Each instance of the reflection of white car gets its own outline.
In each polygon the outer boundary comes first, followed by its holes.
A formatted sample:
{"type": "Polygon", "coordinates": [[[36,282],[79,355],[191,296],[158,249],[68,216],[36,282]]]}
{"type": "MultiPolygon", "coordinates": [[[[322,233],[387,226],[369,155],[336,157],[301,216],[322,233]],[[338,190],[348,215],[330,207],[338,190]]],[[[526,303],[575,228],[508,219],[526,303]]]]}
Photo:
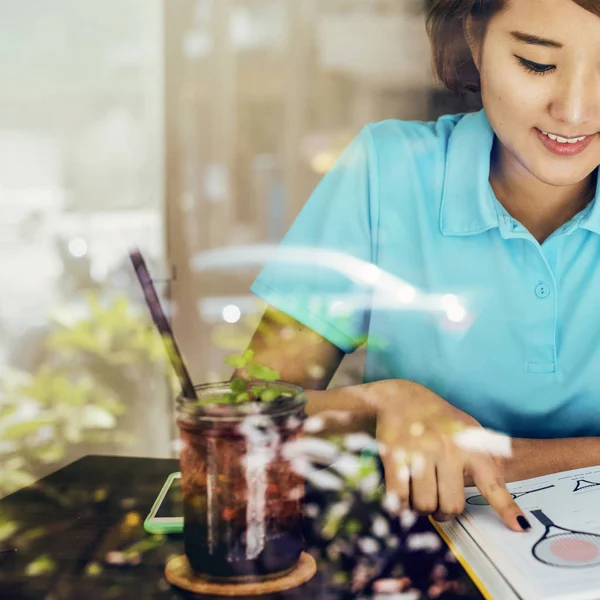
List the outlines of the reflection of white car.
{"type": "MultiPolygon", "coordinates": [[[[375,308],[387,310],[409,310],[445,313],[450,321],[457,323],[464,323],[468,322],[466,310],[456,295],[443,293],[427,294],[420,291],[407,282],[373,264],[337,251],[307,247],[295,247],[272,245],[243,246],[219,248],[198,253],[190,261],[191,267],[197,274],[205,271],[226,270],[262,266],[272,261],[289,265],[315,265],[341,275],[354,284],[355,290],[343,295],[338,294],[316,293],[308,302],[315,303],[313,312],[321,312],[324,307],[331,316],[343,316],[355,310],[362,310],[366,308],[375,308]]],[[[232,312],[230,306],[227,306],[228,312],[232,312]]]]}

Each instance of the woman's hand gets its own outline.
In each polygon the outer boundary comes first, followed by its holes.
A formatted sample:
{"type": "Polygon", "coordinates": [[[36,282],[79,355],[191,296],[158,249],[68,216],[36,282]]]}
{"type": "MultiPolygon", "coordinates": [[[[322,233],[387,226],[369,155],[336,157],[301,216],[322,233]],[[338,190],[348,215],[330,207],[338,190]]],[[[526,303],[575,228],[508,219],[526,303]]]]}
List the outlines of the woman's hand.
{"type": "MultiPolygon", "coordinates": [[[[432,514],[437,520],[446,520],[462,513],[464,509],[464,492],[465,478],[471,480],[510,529],[521,532],[529,525],[522,512],[506,488],[501,459],[491,455],[489,448],[473,448],[473,444],[465,444],[464,439],[486,439],[486,432],[476,420],[453,406],[428,389],[416,383],[403,380],[386,380],[368,384],[367,393],[377,417],[377,439],[384,466],[388,500],[400,511],[409,508],[423,514],[432,514]]],[[[496,435],[490,432],[490,439],[496,435]]]]}

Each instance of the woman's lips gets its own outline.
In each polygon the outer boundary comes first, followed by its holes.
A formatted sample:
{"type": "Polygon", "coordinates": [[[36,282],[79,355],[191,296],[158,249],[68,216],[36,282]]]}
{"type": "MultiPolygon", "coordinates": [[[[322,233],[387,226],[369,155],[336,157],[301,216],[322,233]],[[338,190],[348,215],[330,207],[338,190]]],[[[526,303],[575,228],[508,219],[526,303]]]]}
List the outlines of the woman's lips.
{"type": "Polygon", "coordinates": [[[595,135],[587,136],[582,140],[575,143],[565,143],[556,141],[551,139],[540,130],[536,128],[536,132],[539,138],[547,149],[554,154],[561,156],[574,156],[580,154],[594,139],[595,135]]]}

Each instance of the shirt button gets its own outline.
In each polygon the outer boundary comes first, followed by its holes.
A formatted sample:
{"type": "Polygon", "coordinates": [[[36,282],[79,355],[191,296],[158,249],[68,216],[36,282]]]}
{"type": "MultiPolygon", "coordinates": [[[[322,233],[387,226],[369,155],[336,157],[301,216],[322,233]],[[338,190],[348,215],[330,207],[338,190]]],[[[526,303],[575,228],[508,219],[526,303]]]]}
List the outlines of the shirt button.
{"type": "Polygon", "coordinates": [[[550,294],[550,290],[548,286],[544,284],[538,284],[535,289],[535,293],[538,298],[545,298],[550,294]]]}

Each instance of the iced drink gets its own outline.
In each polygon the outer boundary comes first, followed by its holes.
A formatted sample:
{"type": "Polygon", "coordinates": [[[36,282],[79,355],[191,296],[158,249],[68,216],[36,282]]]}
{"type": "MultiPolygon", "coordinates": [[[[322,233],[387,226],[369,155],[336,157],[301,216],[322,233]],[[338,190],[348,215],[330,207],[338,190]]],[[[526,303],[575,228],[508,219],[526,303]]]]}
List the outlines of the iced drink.
{"type": "Polygon", "coordinates": [[[198,402],[181,398],[178,402],[177,421],[183,441],[181,464],[184,511],[184,534],[185,552],[194,571],[205,579],[224,582],[262,580],[280,576],[292,570],[296,565],[302,550],[301,523],[304,482],[283,454],[284,445],[300,437],[306,399],[299,387],[277,382],[280,397],[272,402],[251,402],[240,405],[205,404],[210,397],[218,398],[229,391],[228,384],[215,384],[197,387],[198,402]]]}

